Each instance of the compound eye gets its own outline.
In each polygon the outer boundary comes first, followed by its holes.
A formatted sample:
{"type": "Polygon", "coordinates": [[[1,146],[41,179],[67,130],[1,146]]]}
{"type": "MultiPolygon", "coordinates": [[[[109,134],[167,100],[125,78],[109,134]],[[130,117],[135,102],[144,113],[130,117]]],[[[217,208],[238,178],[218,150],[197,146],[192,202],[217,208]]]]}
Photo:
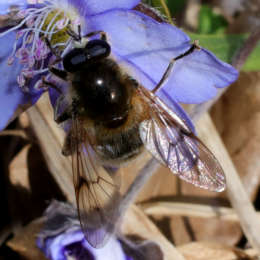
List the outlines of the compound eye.
{"type": "Polygon", "coordinates": [[[64,69],[68,72],[75,72],[81,69],[82,65],[87,61],[87,58],[85,54],[84,49],[80,48],[76,48],[67,53],[63,59],[63,63],[64,69]]]}
{"type": "Polygon", "coordinates": [[[87,50],[88,58],[90,59],[95,58],[100,59],[108,57],[110,55],[111,49],[110,45],[105,41],[103,40],[92,40],[88,42],[85,48],[86,52],[87,50]]]}

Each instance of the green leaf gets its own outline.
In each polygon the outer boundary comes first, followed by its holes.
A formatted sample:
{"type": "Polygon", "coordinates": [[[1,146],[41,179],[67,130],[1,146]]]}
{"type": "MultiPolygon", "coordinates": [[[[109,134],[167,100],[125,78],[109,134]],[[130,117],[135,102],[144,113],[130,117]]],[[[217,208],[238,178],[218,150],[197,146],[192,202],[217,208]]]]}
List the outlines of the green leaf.
{"type": "Polygon", "coordinates": [[[167,1],[168,3],[168,7],[173,15],[174,15],[181,12],[185,9],[185,7],[187,0],[169,0],[167,1]]]}
{"type": "MultiPolygon", "coordinates": [[[[208,35],[188,33],[192,40],[199,40],[199,45],[211,51],[219,58],[227,63],[231,63],[234,56],[239,50],[242,46],[246,39],[247,39],[248,35],[242,34],[231,35],[227,34],[210,34],[208,35]]],[[[247,71],[260,71],[260,42],[250,56],[244,66],[242,70],[247,71]]]]}
{"type": "MultiPolygon", "coordinates": [[[[163,15],[167,15],[166,14],[165,10],[161,4],[161,1],[159,0],[151,0],[151,6],[157,8],[158,8],[158,9],[163,15]]],[[[169,1],[165,0],[166,5],[168,6],[168,2],[169,1]]]]}
{"type": "Polygon", "coordinates": [[[227,27],[228,24],[224,17],[218,14],[215,14],[212,9],[212,8],[206,5],[202,5],[200,10],[199,17],[198,33],[204,34],[219,33],[223,33],[227,27]]]}

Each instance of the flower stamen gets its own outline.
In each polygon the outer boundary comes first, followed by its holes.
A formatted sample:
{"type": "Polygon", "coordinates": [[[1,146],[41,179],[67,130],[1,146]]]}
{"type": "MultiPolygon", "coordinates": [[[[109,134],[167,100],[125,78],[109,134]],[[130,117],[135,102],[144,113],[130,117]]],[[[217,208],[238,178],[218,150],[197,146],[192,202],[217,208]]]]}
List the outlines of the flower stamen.
{"type": "Polygon", "coordinates": [[[18,84],[23,90],[28,91],[25,86],[29,79],[36,75],[48,72],[48,60],[53,54],[46,44],[44,38],[48,38],[54,49],[55,48],[59,48],[62,56],[71,44],[71,38],[67,33],[68,26],[74,25],[79,23],[79,19],[77,15],[75,15],[75,10],[69,6],[69,3],[65,0],[64,1],[56,0],[51,1],[47,0],[43,0],[41,8],[29,8],[25,10],[21,10],[17,15],[22,18],[19,24],[0,34],[0,37],[5,35],[10,32],[16,31],[16,39],[13,46],[13,50],[8,60],[8,65],[12,64],[15,57],[19,59],[20,63],[23,64],[23,69],[21,73],[18,77],[18,84]]]}

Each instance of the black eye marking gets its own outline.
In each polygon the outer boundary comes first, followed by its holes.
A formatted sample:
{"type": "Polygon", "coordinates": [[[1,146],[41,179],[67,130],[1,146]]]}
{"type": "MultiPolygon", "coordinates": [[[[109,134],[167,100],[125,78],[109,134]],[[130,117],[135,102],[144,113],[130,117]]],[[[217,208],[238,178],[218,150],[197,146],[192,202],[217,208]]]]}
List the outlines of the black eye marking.
{"type": "Polygon", "coordinates": [[[84,48],[76,48],[72,50],[66,54],[63,60],[63,65],[65,70],[69,72],[74,72],[79,71],[86,66],[87,66],[92,63],[103,59],[109,56],[111,52],[111,48],[109,44],[106,41],[102,40],[92,40],[88,42],[84,48]]]}
{"type": "Polygon", "coordinates": [[[109,56],[111,52],[111,48],[109,44],[106,41],[102,40],[92,40],[88,42],[85,48],[86,51],[88,55],[89,59],[98,58],[96,59],[101,59],[109,56]]]}

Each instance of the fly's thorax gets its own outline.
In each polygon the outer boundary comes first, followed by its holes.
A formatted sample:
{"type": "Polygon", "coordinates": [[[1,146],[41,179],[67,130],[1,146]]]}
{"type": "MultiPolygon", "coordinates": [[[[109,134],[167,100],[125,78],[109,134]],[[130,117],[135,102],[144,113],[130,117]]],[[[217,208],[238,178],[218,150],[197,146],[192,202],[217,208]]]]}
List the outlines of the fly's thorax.
{"type": "Polygon", "coordinates": [[[104,60],[87,64],[83,69],[72,74],[71,84],[72,86],[72,91],[77,98],[79,106],[82,111],[80,112],[94,121],[111,124],[111,128],[117,127],[119,125],[114,123],[117,119],[120,125],[126,119],[131,101],[132,92],[131,89],[131,82],[120,70],[117,64],[110,59],[104,59],[104,60]]]}
{"type": "Polygon", "coordinates": [[[136,157],[143,149],[143,144],[140,137],[139,130],[140,123],[149,117],[149,110],[148,106],[136,90],[137,86],[136,82],[120,70],[119,66],[112,59],[104,59],[104,60],[88,64],[81,70],[70,74],[71,90],[71,94],[76,101],[77,118],[80,118],[84,128],[91,140],[91,144],[99,157],[108,164],[116,166],[136,157]]]}
{"type": "Polygon", "coordinates": [[[115,128],[107,128],[104,124],[100,123],[95,123],[95,137],[96,143],[94,146],[94,148],[102,160],[112,165],[119,165],[123,164],[136,157],[143,151],[143,143],[140,137],[139,128],[141,122],[148,119],[149,115],[148,107],[146,103],[145,104],[139,95],[134,91],[131,102],[131,104],[126,121],[120,126],[115,128]]]}

